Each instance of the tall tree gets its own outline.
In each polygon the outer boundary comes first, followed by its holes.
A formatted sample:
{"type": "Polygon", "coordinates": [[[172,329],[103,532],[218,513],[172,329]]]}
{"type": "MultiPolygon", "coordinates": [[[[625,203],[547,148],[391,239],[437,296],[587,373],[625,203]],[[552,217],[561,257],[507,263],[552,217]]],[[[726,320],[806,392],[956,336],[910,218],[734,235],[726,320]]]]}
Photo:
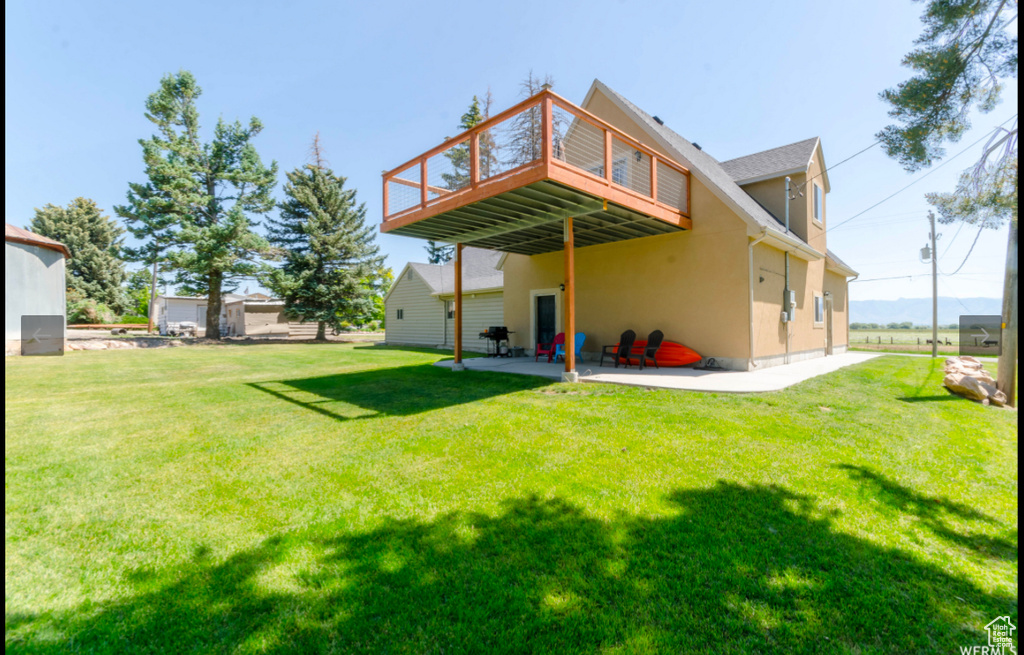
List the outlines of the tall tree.
{"type": "Polygon", "coordinates": [[[93,200],[79,197],[65,207],[48,204],[41,209],[35,209],[35,215],[29,229],[41,235],[58,240],[67,246],[71,256],[67,263],[66,270],[67,287],[75,292],[76,296],[106,305],[119,314],[128,310],[128,301],[122,286],[127,276],[124,263],[119,257],[123,241],[124,229],[108,216],[104,215],[93,200]]]}
{"type": "MultiPolygon", "coordinates": [[[[173,241],[173,231],[177,223],[176,209],[169,193],[160,190],[170,186],[171,179],[164,179],[160,185],[149,183],[128,183],[127,204],[114,206],[114,210],[123,220],[128,231],[141,244],[136,247],[126,247],[122,249],[127,260],[144,264],[149,271],[148,300],[145,304],[149,332],[153,330],[155,302],[158,282],[166,282],[159,277],[160,269],[167,270],[167,257],[173,241]]],[[[161,174],[147,166],[147,172],[152,178],[161,174]]],[[[145,147],[144,140],[139,141],[145,147]]],[[[133,279],[138,280],[134,273],[133,279]]]]}
{"type": "MultiPolygon", "coordinates": [[[[508,156],[505,162],[509,167],[513,167],[529,163],[540,158],[543,139],[541,108],[536,106],[518,114],[511,119],[510,132],[506,146],[508,156]]],[[[554,79],[549,75],[545,75],[543,79],[536,77],[531,69],[525,79],[520,82],[520,96],[525,99],[542,91],[546,87],[554,86],[554,79]]]]}
{"type": "MultiPolygon", "coordinates": [[[[1017,0],[928,0],[922,19],[924,31],[915,43],[918,47],[903,58],[904,65],[915,71],[912,77],[880,95],[891,106],[889,114],[895,121],[877,134],[888,154],[911,172],[926,167],[943,156],[945,143],[958,141],[969,128],[971,111],[989,112],[998,104],[1005,81],[1017,75],[1017,37],[1008,29],[1016,20],[1017,0]]],[[[1006,393],[1011,404],[1015,404],[1017,301],[1016,297],[1017,261],[1016,188],[1017,180],[1017,125],[997,132],[978,162],[963,175],[954,194],[933,194],[929,198],[939,210],[941,222],[965,221],[987,228],[997,228],[1009,221],[1003,316],[1002,354],[999,361],[998,387],[1006,393]]]]}
{"type": "MultiPolygon", "coordinates": [[[[448,149],[444,154],[451,164],[451,169],[441,174],[444,187],[454,192],[469,185],[471,180],[471,149],[467,142],[448,149]]],[[[485,120],[486,116],[478,96],[474,96],[467,110],[462,116],[458,127],[462,131],[471,129],[485,120]]],[[[454,245],[442,244],[429,239],[425,248],[428,254],[428,264],[445,264],[454,257],[454,245]]],[[[480,147],[480,163],[488,165],[486,169],[481,168],[481,176],[488,177],[490,169],[489,163],[492,161],[493,139],[489,138],[481,138],[480,147]]],[[[490,90],[486,100],[488,109],[490,104],[490,90]]]]}
{"type": "Polygon", "coordinates": [[[176,270],[176,282],[185,293],[206,293],[208,300],[206,336],[219,339],[222,292],[234,289],[238,278],[255,276],[260,270],[258,258],[270,245],[252,229],[258,224],[249,216],[265,214],[275,206],[270,194],[276,181],[277,163],[264,166],[252,142],[264,127],[255,116],[246,124],[218,120],[211,140],[203,142],[196,101],[202,92],[191,73],[183,71],[163,78],[157,91],[146,100],[146,117],[157,126],[158,134],[141,141],[148,180],[147,194],[153,199],[153,216],[173,216],[168,232],[170,247],[166,257],[176,270]]]}
{"type": "Polygon", "coordinates": [[[304,322],[318,322],[317,339],[324,340],[328,324],[338,330],[343,318],[372,315],[374,308],[373,297],[383,260],[375,243],[375,229],[366,224],[366,204],[357,203],[355,189],[345,189],[345,179],[324,165],[318,140],[315,144],[314,163],[287,173],[288,181],[284,188],[286,199],[278,204],[279,216],[268,220],[268,237],[283,258],[283,265],[271,273],[267,281],[268,287],[285,300],[286,313],[304,322]]]}

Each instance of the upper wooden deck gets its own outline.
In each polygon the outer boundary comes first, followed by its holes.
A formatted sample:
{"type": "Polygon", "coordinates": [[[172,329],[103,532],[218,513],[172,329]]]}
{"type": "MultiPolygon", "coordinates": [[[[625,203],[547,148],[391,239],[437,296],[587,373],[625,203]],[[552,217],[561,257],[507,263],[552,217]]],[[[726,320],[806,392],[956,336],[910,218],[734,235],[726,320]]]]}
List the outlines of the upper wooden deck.
{"type": "Polygon", "coordinates": [[[586,246],[689,229],[690,174],[689,170],[547,89],[392,170],[383,174],[384,232],[524,254],[538,254],[563,248],[563,218],[573,216],[576,246],[586,246]]]}

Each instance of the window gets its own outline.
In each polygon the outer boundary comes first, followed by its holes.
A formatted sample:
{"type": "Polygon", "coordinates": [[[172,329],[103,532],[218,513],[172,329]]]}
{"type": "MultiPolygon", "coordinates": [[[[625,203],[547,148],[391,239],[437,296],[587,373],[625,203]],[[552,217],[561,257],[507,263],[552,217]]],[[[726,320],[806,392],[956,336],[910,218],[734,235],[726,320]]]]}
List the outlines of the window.
{"type": "Polygon", "coordinates": [[[815,294],[814,299],[814,324],[823,324],[824,322],[825,309],[823,296],[815,294]]]}
{"type": "Polygon", "coordinates": [[[823,203],[823,199],[824,193],[822,188],[818,184],[814,184],[814,212],[813,216],[816,221],[823,222],[824,218],[823,203]]]}
{"type": "Polygon", "coordinates": [[[448,319],[450,320],[454,319],[454,301],[446,301],[446,314],[448,319]]]}
{"type": "MultiPolygon", "coordinates": [[[[624,157],[613,162],[612,169],[612,182],[622,186],[627,186],[628,179],[627,176],[628,170],[627,161],[624,157]]],[[[600,164],[586,169],[591,173],[599,177],[604,177],[604,165],[600,164]]]]}
{"type": "Polygon", "coordinates": [[[396,312],[396,319],[401,321],[404,317],[404,310],[402,309],[397,309],[396,312]]]}

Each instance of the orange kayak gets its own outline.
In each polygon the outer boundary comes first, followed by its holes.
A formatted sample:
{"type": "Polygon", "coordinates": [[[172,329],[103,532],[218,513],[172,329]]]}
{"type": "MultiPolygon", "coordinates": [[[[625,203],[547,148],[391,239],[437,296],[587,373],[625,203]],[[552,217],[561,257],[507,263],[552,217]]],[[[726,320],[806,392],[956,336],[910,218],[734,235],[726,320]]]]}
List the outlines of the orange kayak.
{"type": "MultiPolygon", "coordinates": [[[[657,352],[657,362],[659,366],[670,367],[683,366],[701,361],[702,356],[693,350],[676,342],[663,341],[657,352]]],[[[635,355],[628,360],[631,365],[639,365],[639,356],[646,346],[647,340],[636,340],[631,351],[631,355],[635,355]]],[[[654,362],[648,359],[646,365],[653,366],[654,362]]]]}

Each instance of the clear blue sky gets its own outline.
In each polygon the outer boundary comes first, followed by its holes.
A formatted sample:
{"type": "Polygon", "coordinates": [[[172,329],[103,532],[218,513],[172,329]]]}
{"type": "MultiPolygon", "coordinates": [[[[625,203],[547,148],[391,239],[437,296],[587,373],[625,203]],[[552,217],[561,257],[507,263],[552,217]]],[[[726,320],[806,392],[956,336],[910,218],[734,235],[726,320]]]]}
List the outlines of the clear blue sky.
{"type": "MultiPolygon", "coordinates": [[[[381,218],[381,173],[451,136],[471,97],[492,88],[498,110],[515,103],[520,79],[530,70],[555,77],[555,91],[578,104],[595,76],[722,160],[816,136],[822,137],[827,163],[832,164],[871,144],[888,117],[877,93],[907,77],[899,62],[919,33],[922,4],[901,0],[871,0],[855,3],[674,2],[362,3],[153,3],[9,2],[5,4],[5,220],[26,226],[36,208],[86,195],[108,211],[123,201],[128,181],[143,181],[139,139],[153,132],[142,105],[164,74],[182,69],[193,71],[204,90],[199,106],[207,128],[220,116],[230,120],[257,115],[266,126],[256,143],[262,156],[289,170],[304,163],[312,135],[319,130],[330,164],[357,188],[375,225],[381,218]]],[[[862,279],[916,274],[914,279],[853,283],[853,299],[931,296],[929,268],[917,260],[927,234],[925,191],[949,190],[980,149],[979,145],[914,187],[829,235],[829,246],[862,273],[862,279]]],[[[832,171],[828,219],[834,224],[866,208],[913,180],[877,148],[832,171]]],[[[1007,231],[984,233],[960,274],[940,278],[941,295],[1000,297],[1007,231]]],[[[939,247],[941,268],[950,273],[960,264],[976,233],[945,226],[939,247]]],[[[975,129],[948,152],[954,154],[1017,111],[1015,83],[994,113],[974,116],[975,129]]],[[[425,259],[421,241],[383,234],[378,241],[393,268],[425,259]]]]}

